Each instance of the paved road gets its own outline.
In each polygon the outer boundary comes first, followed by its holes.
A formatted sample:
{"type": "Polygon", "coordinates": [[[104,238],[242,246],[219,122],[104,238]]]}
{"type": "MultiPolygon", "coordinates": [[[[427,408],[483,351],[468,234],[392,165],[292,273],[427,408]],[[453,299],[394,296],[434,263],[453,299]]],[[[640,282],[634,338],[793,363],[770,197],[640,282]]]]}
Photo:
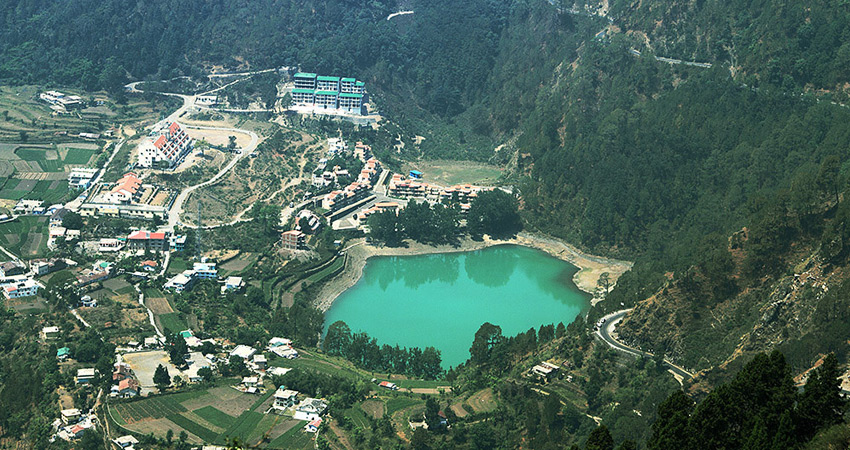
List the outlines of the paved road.
{"type": "MultiPolygon", "coordinates": [[[[606,343],[611,347],[619,351],[638,357],[654,358],[653,354],[639,350],[624,344],[617,340],[615,329],[616,326],[631,309],[626,309],[609,314],[604,317],[605,323],[595,333],[596,337],[606,343]]],[[[684,379],[692,379],[694,375],[686,370],[676,365],[671,363],[665,359],[664,362],[667,367],[675,375],[684,379]]]]}

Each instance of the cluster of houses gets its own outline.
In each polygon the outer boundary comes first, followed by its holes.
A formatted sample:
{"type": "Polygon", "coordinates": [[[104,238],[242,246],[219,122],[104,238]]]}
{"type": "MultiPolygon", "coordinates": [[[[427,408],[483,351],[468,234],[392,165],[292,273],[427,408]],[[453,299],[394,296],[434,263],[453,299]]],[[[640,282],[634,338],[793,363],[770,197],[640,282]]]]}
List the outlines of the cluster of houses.
{"type": "Polygon", "coordinates": [[[138,145],[137,165],[146,168],[172,168],[178,165],[191,151],[195,143],[177,121],[171,122],[166,121],[156,124],[150,134],[138,145]]]}
{"type": "Polygon", "coordinates": [[[308,397],[304,398],[299,402],[298,400],[300,393],[294,390],[288,389],[284,386],[280,386],[274,393],[274,401],[267,413],[281,413],[287,410],[292,410],[294,419],[308,421],[304,428],[305,431],[315,433],[321,425],[322,421],[321,415],[324,413],[328,405],[324,399],[320,399],[308,397]]]}
{"type": "Polygon", "coordinates": [[[67,242],[78,240],[81,235],[81,230],[69,229],[63,226],[65,216],[72,211],[65,208],[60,205],[55,205],[58,206],[51,214],[49,222],[47,247],[53,251],[56,247],[58,238],[63,238],[67,242]]]}
{"type": "Polygon", "coordinates": [[[167,211],[176,196],[175,192],[150,184],[145,184],[141,178],[134,172],[126,172],[116,183],[98,183],[88,200],[80,206],[80,215],[85,216],[104,216],[148,220],[152,220],[156,217],[163,218],[167,217],[167,211]]]}
{"type": "Polygon", "coordinates": [[[57,91],[50,90],[39,94],[39,98],[43,101],[51,105],[50,107],[57,113],[63,114],[75,110],[84,108],[84,104],[80,96],[70,95],[57,91]]]}
{"type": "MultiPolygon", "coordinates": [[[[207,279],[218,280],[218,274],[215,262],[210,262],[202,257],[202,261],[194,263],[192,269],[188,269],[168,280],[163,287],[164,289],[179,293],[191,288],[194,283],[199,280],[209,280],[207,279]]],[[[238,281],[241,283],[241,279],[238,281]]]]}
{"type": "Polygon", "coordinates": [[[139,230],[130,233],[128,236],[115,238],[101,238],[96,243],[96,251],[100,253],[115,253],[125,250],[138,254],[144,253],[146,251],[160,252],[175,251],[182,251],[185,249],[186,235],[172,235],[168,232],[152,232],[145,230],[139,230]]]}
{"type": "Polygon", "coordinates": [[[10,299],[33,296],[37,295],[39,289],[45,287],[33,279],[29,273],[26,273],[26,265],[19,261],[7,261],[0,264],[0,287],[5,298],[10,299]]]}
{"type": "Polygon", "coordinates": [[[467,211],[471,203],[477,197],[480,192],[491,190],[494,188],[466,184],[444,187],[425,182],[417,181],[408,178],[401,174],[393,174],[390,180],[387,191],[389,196],[400,198],[422,198],[429,201],[446,202],[460,202],[463,211],[467,211]]]}
{"type": "Polygon", "coordinates": [[[83,434],[96,428],[97,424],[97,417],[93,412],[85,413],[76,408],[65,409],[60,412],[60,417],[53,422],[53,428],[55,432],[54,437],[51,442],[58,438],[70,442],[81,438],[83,434]]]}
{"type": "Polygon", "coordinates": [[[129,365],[119,360],[114,365],[114,369],[112,375],[112,380],[113,384],[110,390],[110,397],[127,398],[137,397],[140,393],[140,385],[138,380],[129,365]]]}

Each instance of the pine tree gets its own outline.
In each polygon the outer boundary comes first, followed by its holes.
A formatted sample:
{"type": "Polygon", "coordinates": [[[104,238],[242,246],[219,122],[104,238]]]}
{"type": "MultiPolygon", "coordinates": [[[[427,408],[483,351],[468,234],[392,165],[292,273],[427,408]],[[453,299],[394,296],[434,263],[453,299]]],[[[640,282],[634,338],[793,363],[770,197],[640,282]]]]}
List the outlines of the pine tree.
{"type": "Polygon", "coordinates": [[[171,379],[168,372],[167,368],[160,364],[156,368],[153,380],[158,389],[162,392],[171,384],[171,379]]]}
{"type": "Polygon", "coordinates": [[[661,450],[673,448],[686,448],[690,438],[689,419],[694,409],[694,401],[682,391],[676,391],[658,406],[656,421],[652,425],[653,434],[647,442],[647,450],[661,450]]]}
{"type": "Polygon", "coordinates": [[[841,396],[841,389],[839,377],[841,374],[837,360],[834,355],[830,354],[825,359],[822,365],[811,373],[797,407],[797,412],[799,419],[797,425],[797,431],[803,436],[810,439],[819,430],[842,422],[842,418],[846,408],[846,402],[841,396]]]}
{"type": "Polygon", "coordinates": [[[585,450],[614,450],[614,441],[608,429],[605,425],[600,425],[591,432],[585,445],[585,450]]]}

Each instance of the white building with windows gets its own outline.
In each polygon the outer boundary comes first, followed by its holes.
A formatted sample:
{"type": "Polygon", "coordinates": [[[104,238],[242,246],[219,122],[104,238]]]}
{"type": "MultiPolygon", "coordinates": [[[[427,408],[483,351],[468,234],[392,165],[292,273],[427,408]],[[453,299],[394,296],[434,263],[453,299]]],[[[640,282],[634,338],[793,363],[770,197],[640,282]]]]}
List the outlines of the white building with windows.
{"type": "Polygon", "coordinates": [[[179,164],[192,149],[194,142],[176,121],[158,124],[152,133],[139,144],[137,161],[139,166],[148,168],[165,165],[169,168],[174,167],[179,164]]]}
{"type": "Polygon", "coordinates": [[[26,279],[2,285],[3,294],[6,299],[25,297],[37,295],[39,288],[43,286],[31,279],[26,279]]]}
{"type": "Polygon", "coordinates": [[[69,187],[75,189],[87,189],[91,184],[92,180],[98,173],[99,169],[93,168],[75,168],[69,174],[69,187]]]}

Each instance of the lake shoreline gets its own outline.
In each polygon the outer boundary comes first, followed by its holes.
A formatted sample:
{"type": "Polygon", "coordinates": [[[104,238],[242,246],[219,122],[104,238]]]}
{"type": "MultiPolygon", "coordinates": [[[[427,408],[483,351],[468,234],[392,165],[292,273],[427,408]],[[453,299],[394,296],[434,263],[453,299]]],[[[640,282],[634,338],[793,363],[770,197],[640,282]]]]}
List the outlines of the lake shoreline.
{"type": "Polygon", "coordinates": [[[587,254],[560,239],[529,232],[522,232],[514,238],[505,240],[485,238],[481,241],[475,241],[468,238],[462,239],[458,246],[443,245],[434,247],[406,240],[408,247],[377,247],[366,243],[364,238],[355,240],[343,249],[347,255],[347,261],[343,271],[323,285],[313,305],[323,312],[327,312],[339,296],[358,282],[362,276],[364,268],[369,258],[380,256],[407,256],[475,251],[499,245],[517,245],[541,250],[556,258],[570,263],[580,269],[573,275],[573,282],[580,290],[591,295],[591,305],[595,305],[604,299],[596,284],[603,271],[608,273],[612,288],[620,276],[631,268],[634,263],[587,254]]]}

